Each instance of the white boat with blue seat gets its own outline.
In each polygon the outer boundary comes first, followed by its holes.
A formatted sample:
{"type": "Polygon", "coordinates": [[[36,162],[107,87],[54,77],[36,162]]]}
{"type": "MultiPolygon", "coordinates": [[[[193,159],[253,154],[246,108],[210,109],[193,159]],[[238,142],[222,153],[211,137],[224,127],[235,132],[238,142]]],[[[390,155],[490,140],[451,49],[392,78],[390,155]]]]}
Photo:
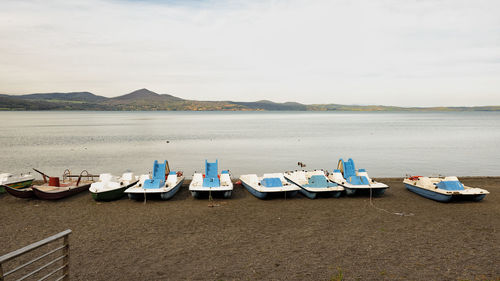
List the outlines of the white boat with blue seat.
{"type": "Polygon", "coordinates": [[[337,167],[333,172],[334,173],[328,175],[328,179],[344,187],[347,195],[353,195],[359,190],[363,190],[370,191],[373,196],[379,196],[383,195],[385,191],[388,187],[386,184],[375,181],[369,177],[365,169],[361,169],[357,170],[355,168],[354,162],[350,157],[347,162],[342,159],[339,159],[337,167]]]}
{"type": "Polygon", "coordinates": [[[290,182],[300,187],[300,192],[307,197],[311,199],[315,199],[319,196],[330,197],[339,197],[344,190],[344,188],[336,183],[330,181],[326,176],[324,170],[315,170],[313,171],[290,171],[284,173],[284,177],[290,182]]]}
{"type": "Polygon", "coordinates": [[[414,176],[403,179],[403,182],[407,189],[426,198],[441,202],[448,202],[454,200],[463,200],[482,201],[489,192],[485,189],[469,187],[464,185],[455,176],[443,177],[430,177],[414,176]]]}
{"type": "Polygon", "coordinates": [[[228,170],[224,170],[218,175],[218,160],[215,162],[209,162],[205,159],[205,174],[195,172],[193,175],[193,178],[189,186],[191,193],[194,198],[204,198],[212,196],[217,197],[221,196],[225,198],[230,198],[232,194],[233,189],[233,185],[230,174],[228,170]]]}
{"type": "Polygon", "coordinates": [[[251,194],[260,199],[265,199],[269,198],[273,195],[280,195],[286,198],[296,197],[300,188],[296,185],[291,183],[285,179],[283,173],[269,173],[262,176],[263,177],[259,177],[255,174],[240,175],[240,180],[242,184],[251,194]]]}
{"type": "Polygon", "coordinates": [[[163,200],[167,200],[173,197],[178,191],[184,180],[184,177],[181,172],[170,171],[168,161],[165,160],[164,163],[159,163],[155,159],[152,176],[153,177],[149,178],[141,176],[138,183],[127,189],[125,191],[128,195],[130,199],[139,200],[151,197],[159,196],[163,200]]]}

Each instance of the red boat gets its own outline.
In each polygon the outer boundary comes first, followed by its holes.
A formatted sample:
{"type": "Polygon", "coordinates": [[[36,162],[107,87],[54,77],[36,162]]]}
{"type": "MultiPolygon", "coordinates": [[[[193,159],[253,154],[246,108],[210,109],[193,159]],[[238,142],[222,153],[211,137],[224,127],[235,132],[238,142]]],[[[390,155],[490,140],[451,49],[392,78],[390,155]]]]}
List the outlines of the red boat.
{"type": "Polygon", "coordinates": [[[79,175],[71,175],[70,170],[65,170],[61,181],[59,177],[50,177],[43,173],[35,169],[34,170],[42,175],[44,180],[44,185],[33,185],[32,189],[35,196],[41,199],[50,200],[55,200],[64,198],[78,193],[89,189],[94,177],[98,177],[98,175],[90,175],[86,170],[82,171],[79,175]],[[73,178],[77,178],[76,180],[73,178]]]}

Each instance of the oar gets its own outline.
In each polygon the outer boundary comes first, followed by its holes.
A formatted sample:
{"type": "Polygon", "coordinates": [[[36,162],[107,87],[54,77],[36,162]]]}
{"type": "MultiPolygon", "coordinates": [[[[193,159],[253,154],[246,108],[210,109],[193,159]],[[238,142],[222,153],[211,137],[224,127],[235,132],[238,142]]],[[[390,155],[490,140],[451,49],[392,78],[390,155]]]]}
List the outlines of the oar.
{"type": "Polygon", "coordinates": [[[47,183],[47,182],[46,178],[50,178],[51,177],[42,172],[34,168],[33,169],[33,170],[41,174],[43,177],[44,182],[47,183]]]}

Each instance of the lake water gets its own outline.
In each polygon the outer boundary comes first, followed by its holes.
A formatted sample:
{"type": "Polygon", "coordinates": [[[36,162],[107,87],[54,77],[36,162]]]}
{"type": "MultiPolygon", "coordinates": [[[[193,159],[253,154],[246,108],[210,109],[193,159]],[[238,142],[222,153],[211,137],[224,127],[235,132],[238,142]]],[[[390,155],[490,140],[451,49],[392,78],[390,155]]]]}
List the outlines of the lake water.
{"type": "Polygon", "coordinates": [[[75,174],[86,168],[91,173],[111,172],[118,175],[126,171],[132,171],[138,174],[151,171],[154,159],[168,160],[173,170],[181,170],[189,177],[196,171],[203,171],[205,159],[214,160],[219,158],[219,169],[229,169],[235,177],[248,173],[279,172],[298,168],[297,162],[303,162],[308,166],[304,169],[333,169],[340,157],[353,158],[358,168],[366,168],[371,176],[437,175],[480,176],[500,176],[500,112],[413,113],[293,112],[0,112],[0,171],[19,173],[30,171],[33,166],[51,175],[61,175],[67,167],[75,174]]]}

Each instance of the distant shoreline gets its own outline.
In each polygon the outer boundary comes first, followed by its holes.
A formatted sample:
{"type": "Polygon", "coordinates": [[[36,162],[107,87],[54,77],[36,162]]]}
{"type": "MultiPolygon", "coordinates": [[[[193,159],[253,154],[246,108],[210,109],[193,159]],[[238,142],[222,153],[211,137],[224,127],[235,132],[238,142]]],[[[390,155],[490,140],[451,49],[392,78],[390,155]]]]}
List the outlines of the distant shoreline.
{"type": "Polygon", "coordinates": [[[251,102],[225,101],[208,101],[188,100],[167,94],[159,94],[143,88],[124,95],[110,98],[96,95],[89,92],[47,93],[20,95],[0,95],[0,111],[122,111],[291,111],[314,112],[479,112],[500,111],[500,105],[482,106],[454,106],[410,107],[375,105],[361,105],[325,104],[303,104],[296,102],[289,102],[279,103],[266,100],[251,102]]]}
{"type": "Polygon", "coordinates": [[[462,109],[440,109],[424,108],[420,109],[404,108],[397,110],[350,110],[346,109],[340,110],[145,110],[141,109],[133,110],[103,110],[91,108],[92,109],[27,109],[5,108],[0,108],[0,112],[301,112],[305,113],[308,112],[331,113],[335,112],[364,113],[406,113],[404,112],[413,113],[435,113],[480,112],[500,112],[500,108],[496,109],[476,109],[472,108],[462,109]]]}

